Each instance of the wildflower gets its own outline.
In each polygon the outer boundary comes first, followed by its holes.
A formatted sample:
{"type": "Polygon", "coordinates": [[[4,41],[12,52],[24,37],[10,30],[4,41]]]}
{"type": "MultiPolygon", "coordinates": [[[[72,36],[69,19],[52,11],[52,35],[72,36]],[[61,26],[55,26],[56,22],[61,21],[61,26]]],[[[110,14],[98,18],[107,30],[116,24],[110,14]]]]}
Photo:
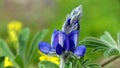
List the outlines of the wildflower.
{"type": "MultiPolygon", "coordinates": [[[[7,27],[8,27],[9,40],[16,45],[18,44],[18,34],[20,31],[22,27],[22,25],[20,21],[13,21],[9,22],[7,27]]],[[[16,49],[18,46],[15,46],[16,49]]]]}
{"type": "Polygon", "coordinates": [[[17,36],[15,31],[9,31],[9,35],[12,42],[17,42],[18,40],[18,36],[17,36]]]}
{"type": "Polygon", "coordinates": [[[8,27],[8,31],[12,31],[19,32],[21,30],[22,26],[21,22],[19,21],[11,21],[10,23],[9,21],[8,27]]]}
{"type": "Polygon", "coordinates": [[[45,42],[41,42],[39,43],[39,47],[40,51],[41,51],[46,54],[51,54],[56,52],[56,54],[61,55],[65,53],[71,52],[75,54],[74,55],[78,56],[76,57],[83,56],[84,56],[86,49],[86,47],[82,45],[83,46],[77,46],[78,37],[79,31],[77,30],[72,31],[71,33],[67,34],[66,33],[62,31],[54,30],[54,31],[52,35],[51,46],[49,43],[45,42]]]}
{"type": "Polygon", "coordinates": [[[79,31],[80,27],[79,26],[79,19],[81,15],[82,11],[82,7],[81,9],[82,6],[81,5],[79,6],[72,11],[70,15],[68,15],[67,19],[62,28],[62,31],[56,30],[55,29],[52,35],[51,42],[51,46],[49,43],[45,42],[40,42],[39,44],[39,48],[43,53],[47,54],[51,54],[55,52],[59,55],[63,55],[62,54],[71,52],[75,54],[74,55],[78,56],[76,57],[83,56],[85,54],[86,48],[86,47],[82,45],[83,46],[76,46],[78,45],[79,31]]]}
{"type": "MultiPolygon", "coordinates": [[[[15,46],[13,47],[18,48],[18,34],[20,31],[22,27],[22,26],[21,22],[17,21],[12,21],[8,23],[7,28],[8,28],[9,40],[14,43],[15,46]]],[[[13,66],[12,62],[9,60],[9,57],[5,57],[4,63],[4,67],[13,66]]]]}
{"type": "Polygon", "coordinates": [[[52,62],[58,65],[60,64],[59,58],[55,56],[48,56],[40,52],[41,57],[40,55],[39,60],[42,61],[46,61],[44,60],[52,62]]]}
{"type": "Polygon", "coordinates": [[[86,47],[83,45],[78,46],[78,41],[80,29],[79,22],[80,16],[81,18],[82,11],[82,7],[81,5],[79,6],[72,11],[71,14],[68,14],[67,18],[64,24],[63,23],[62,31],[58,30],[54,30],[53,34],[52,35],[51,42],[51,46],[49,43],[45,42],[41,42],[39,43],[39,47],[40,51],[46,54],[50,55],[54,53],[57,53],[55,54],[60,55],[60,68],[64,68],[65,62],[72,52],[76,57],[80,58],[78,57],[84,56],[84,55],[86,51],[86,47]]]}
{"type": "Polygon", "coordinates": [[[9,60],[9,57],[5,57],[4,66],[4,67],[13,66],[12,62],[9,60]]]}

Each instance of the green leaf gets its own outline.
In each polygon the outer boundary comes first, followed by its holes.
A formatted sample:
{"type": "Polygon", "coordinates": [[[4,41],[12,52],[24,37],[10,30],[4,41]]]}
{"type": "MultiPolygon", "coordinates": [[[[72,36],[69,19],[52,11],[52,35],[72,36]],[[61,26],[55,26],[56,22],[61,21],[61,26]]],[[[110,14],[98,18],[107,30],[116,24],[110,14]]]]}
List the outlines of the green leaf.
{"type": "Polygon", "coordinates": [[[105,51],[104,54],[104,56],[109,57],[109,56],[118,55],[119,53],[119,51],[115,48],[110,48],[110,49],[105,51]]]}
{"type": "Polygon", "coordinates": [[[45,66],[45,68],[59,68],[59,66],[52,62],[48,61],[42,61],[41,63],[40,61],[40,66],[41,64],[45,66]]]}
{"type": "Polygon", "coordinates": [[[7,45],[6,42],[1,39],[0,40],[0,46],[1,50],[5,56],[7,56],[13,60],[14,60],[14,55],[13,54],[7,45]]]}
{"type": "Polygon", "coordinates": [[[101,68],[101,66],[97,64],[88,64],[87,66],[91,68],[101,68]]]}
{"type": "Polygon", "coordinates": [[[92,53],[98,51],[103,51],[110,48],[105,42],[100,39],[92,37],[88,37],[86,38],[79,43],[82,44],[88,47],[89,47],[93,48],[92,53]]]}
{"type": "Polygon", "coordinates": [[[45,65],[39,63],[39,65],[38,63],[39,68],[45,68],[45,65]]]}
{"type": "Polygon", "coordinates": [[[99,51],[103,51],[108,49],[109,48],[99,46],[99,47],[94,48],[92,51],[92,53],[99,51]]]}
{"type": "Polygon", "coordinates": [[[79,60],[76,61],[77,63],[76,62],[77,66],[76,68],[82,68],[82,65],[79,60]]]}
{"type": "Polygon", "coordinates": [[[108,46],[105,42],[100,39],[92,37],[88,37],[86,38],[79,43],[85,45],[88,47],[93,47],[91,48],[96,47],[100,47],[98,46],[104,47],[108,47],[108,46]]]}
{"type": "Polygon", "coordinates": [[[119,50],[120,50],[120,31],[117,35],[117,38],[119,50]]]}
{"type": "Polygon", "coordinates": [[[78,59],[81,64],[84,60],[84,56],[81,56],[80,59],[78,59]]]}
{"type": "Polygon", "coordinates": [[[88,59],[86,59],[81,63],[83,67],[84,66],[87,65],[90,60],[88,59]]]}
{"type": "Polygon", "coordinates": [[[68,62],[66,63],[64,68],[72,68],[72,62],[68,62]]]}
{"type": "Polygon", "coordinates": [[[26,28],[22,30],[19,35],[19,52],[21,57],[24,58],[26,52],[25,52],[27,47],[27,43],[30,33],[30,32],[29,28],[26,28]]]}
{"type": "Polygon", "coordinates": [[[120,46],[117,46],[119,45],[120,34],[119,32],[117,37],[118,41],[118,45],[117,44],[115,41],[108,32],[104,32],[106,33],[100,37],[100,39],[92,37],[88,37],[86,38],[81,42],[79,43],[82,44],[83,44],[87,46],[88,47],[92,47],[93,49],[92,53],[93,52],[100,51],[104,51],[103,54],[104,52],[104,56],[108,57],[114,55],[118,55],[120,50],[120,48],[119,50],[120,46]]]}
{"type": "Polygon", "coordinates": [[[15,59],[15,61],[17,64],[17,66],[18,64],[20,68],[24,68],[24,64],[20,55],[17,55],[15,59]]]}
{"type": "Polygon", "coordinates": [[[32,60],[34,56],[37,51],[39,42],[42,41],[42,40],[45,36],[47,34],[48,30],[44,30],[42,31],[37,33],[34,37],[30,46],[30,51],[29,49],[28,56],[30,62],[32,60]]]}
{"type": "Polygon", "coordinates": [[[0,58],[0,68],[3,68],[4,61],[5,57],[3,56],[1,57],[0,58]]]}
{"type": "Polygon", "coordinates": [[[110,32],[105,32],[105,34],[99,38],[102,40],[107,44],[112,47],[118,46],[117,45],[115,41],[109,33],[110,32]]]}

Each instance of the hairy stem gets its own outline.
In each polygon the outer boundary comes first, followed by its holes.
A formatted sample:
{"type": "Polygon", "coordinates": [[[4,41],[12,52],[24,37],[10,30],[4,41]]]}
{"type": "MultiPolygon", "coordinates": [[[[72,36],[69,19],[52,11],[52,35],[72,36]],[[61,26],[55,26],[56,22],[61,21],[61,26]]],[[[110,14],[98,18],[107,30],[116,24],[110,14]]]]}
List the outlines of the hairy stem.
{"type": "Polygon", "coordinates": [[[64,68],[65,60],[64,59],[64,55],[61,55],[60,60],[60,68],[64,68]]]}
{"type": "Polygon", "coordinates": [[[102,64],[100,65],[103,67],[107,65],[113,61],[119,58],[120,58],[120,54],[119,56],[116,56],[106,61],[102,64]]]}

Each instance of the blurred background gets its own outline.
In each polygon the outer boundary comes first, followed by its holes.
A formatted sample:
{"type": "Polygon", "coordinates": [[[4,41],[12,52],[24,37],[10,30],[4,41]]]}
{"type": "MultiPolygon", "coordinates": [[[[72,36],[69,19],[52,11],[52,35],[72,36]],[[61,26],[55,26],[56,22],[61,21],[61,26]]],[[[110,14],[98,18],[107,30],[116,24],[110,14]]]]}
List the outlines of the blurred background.
{"type": "MultiPolygon", "coordinates": [[[[80,21],[81,31],[80,36],[80,40],[84,39],[84,38],[89,36],[98,37],[98,38],[106,31],[110,32],[112,36],[116,39],[117,32],[119,32],[120,30],[120,0],[0,0],[0,38],[2,38],[5,40],[7,40],[8,34],[7,28],[7,24],[11,21],[16,20],[22,22],[23,29],[25,27],[29,27],[31,31],[31,38],[35,33],[44,29],[49,29],[49,31],[43,41],[50,42],[51,38],[52,31],[55,29],[61,29],[62,25],[64,22],[66,18],[66,15],[72,11],[72,9],[73,9],[81,4],[83,5],[83,15],[80,21]]],[[[101,57],[103,57],[101,53],[97,53],[91,54],[93,53],[88,53],[86,54],[86,58],[88,58],[93,59],[90,61],[97,63],[101,63],[105,60],[101,57]]],[[[120,65],[120,60],[110,64],[108,68],[117,68],[119,67],[116,67],[120,65]]],[[[90,50],[92,49],[88,49],[88,51],[90,50]]],[[[104,58],[106,59],[105,56],[104,58]]]]}

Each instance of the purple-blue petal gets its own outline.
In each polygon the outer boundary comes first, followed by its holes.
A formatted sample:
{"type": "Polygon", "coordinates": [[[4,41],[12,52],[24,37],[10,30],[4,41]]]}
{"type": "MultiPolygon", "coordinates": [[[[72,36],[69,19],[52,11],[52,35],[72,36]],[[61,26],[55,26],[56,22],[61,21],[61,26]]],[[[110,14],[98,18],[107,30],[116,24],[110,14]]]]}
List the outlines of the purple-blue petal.
{"type": "Polygon", "coordinates": [[[68,50],[69,46],[69,44],[68,37],[66,33],[62,31],[60,31],[59,34],[59,44],[63,47],[63,51],[68,50]]]}
{"type": "Polygon", "coordinates": [[[56,52],[59,56],[60,55],[63,53],[63,49],[59,43],[56,47],[56,52]]]}
{"type": "Polygon", "coordinates": [[[84,45],[80,45],[82,46],[79,46],[75,49],[73,53],[78,57],[83,56],[84,56],[84,55],[86,51],[86,47],[84,45]]]}
{"type": "Polygon", "coordinates": [[[69,35],[69,50],[72,51],[73,51],[76,46],[78,45],[78,41],[79,31],[77,30],[72,31],[69,35]]]}
{"type": "Polygon", "coordinates": [[[39,46],[40,51],[46,54],[49,54],[53,52],[53,51],[49,43],[45,42],[41,42],[40,41],[39,46]]]}
{"type": "Polygon", "coordinates": [[[63,50],[65,51],[69,51],[69,40],[67,36],[66,35],[66,39],[64,41],[63,50]]]}
{"type": "Polygon", "coordinates": [[[52,48],[56,49],[57,45],[59,44],[63,49],[63,51],[68,50],[69,44],[68,39],[66,38],[68,38],[66,33],[63,31],[54,30],[52,37],[51,43],[52,47],[52,48]]]}
{"type": "Polygon", "coordinates": [[[53,35],[52,33],[51,44],[52,48],[56,49],[57,44],[58,46],[59,40],[59,35],[58,37],[59,31],[58,30],[54,30],[53,35]]]}
{"type": "Polygon", "coordinates": [[[66,33],[62,31],[59,31],[58,35],[59,39],[59,41],[58,41],[61,46],[63,47],[65,39],[66,39],[65,36],[66,38],[66,33]]]}
{"type": "Polygon", "coordinates": [[[70,25],[71,18],[68,18],[67,21],[67,25],[71,26],[70,25]]]}

